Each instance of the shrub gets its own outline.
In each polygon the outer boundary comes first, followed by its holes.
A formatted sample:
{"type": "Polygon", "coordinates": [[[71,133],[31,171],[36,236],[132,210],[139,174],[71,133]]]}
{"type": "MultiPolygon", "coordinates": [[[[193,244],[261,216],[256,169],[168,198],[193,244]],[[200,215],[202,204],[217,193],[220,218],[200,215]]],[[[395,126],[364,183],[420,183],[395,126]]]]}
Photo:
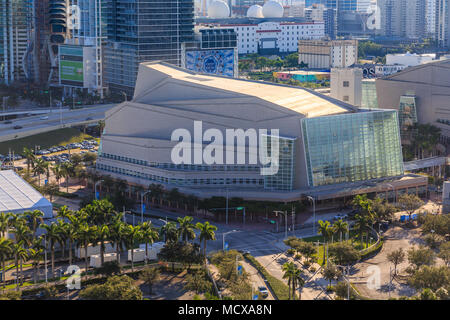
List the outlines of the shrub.
{"type": "Polygon", "coordinates": [[[93,285],[89,286],[85,289],[81,290],[79,294],[80,298],[88,300],[142,300],[142,293],[140,289],[134,284],[134,280],[124,274],[123,276],[114,276],[110,278],[103,284],[93,285]]]}

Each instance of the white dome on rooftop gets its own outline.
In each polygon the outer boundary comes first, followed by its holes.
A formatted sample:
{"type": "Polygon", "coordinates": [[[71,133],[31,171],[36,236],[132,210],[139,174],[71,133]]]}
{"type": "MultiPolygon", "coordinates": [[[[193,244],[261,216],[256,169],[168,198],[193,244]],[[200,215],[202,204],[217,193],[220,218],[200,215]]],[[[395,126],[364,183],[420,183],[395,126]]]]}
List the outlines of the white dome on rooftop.
{"type": "Polygon", "coordinates": [[[264,17],[263,12],[263,7],[262,7],[259,5],[253,5],[248,9],[247,13],[247,17],[252,18],[262,18],[264,17]]]}
{"type": "Polygon", "coordinates": [[[208,7],[208,17],[211,18],[225,18],[229,17],[230,14],[230,10],[228,5],[224,2],[220,0],[215,0],[215,1],[211,3],[208,7]]]}
{"type": "Polygon", "coordinates": [[[284,8],[283,7],[279,2],[274,0],[269,0],[271,1],[266,2],[263,7],[263,14],[265,18],[279,18],[283,17],[284,12],[284,8]]]}

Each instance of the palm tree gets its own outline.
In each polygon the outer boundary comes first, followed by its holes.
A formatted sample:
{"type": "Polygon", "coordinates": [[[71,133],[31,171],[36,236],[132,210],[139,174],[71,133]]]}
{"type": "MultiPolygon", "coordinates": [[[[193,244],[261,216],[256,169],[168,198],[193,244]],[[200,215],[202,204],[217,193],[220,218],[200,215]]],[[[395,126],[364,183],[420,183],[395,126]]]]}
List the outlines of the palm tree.
{"type": "Polygon", "coordinates": [[[150,193],[151,198],[152,196],[152,203],[154,203],[154,199],[157,198],[159,201],[160,206],[161,204],[161,197],[164,191],[164,188],[159,184],[151,184],[149,187],[150,193]]]}
{"type": "Polygon", "coordinates": [[[92,241],[94,237],[94,229],[87,224],[88,223],[84,223],[79,226],[77,238],[77,244],[79,247],[83,247],[85,251],[84,260],[85,258],[85,273],[87,277],[88,271],[88,247],[89,245],[92,241]]]}
{"type": "Polygon", "coordinates": [[[100,137],[101,137],[105,128],[106,124],[104,120],[99,120],[98,123],[99,133],[100,137]]]}
{"type": "Polygon", "coordinates": [[[140,231],[141,233],[140,226],[138,226],[127,225],[123,228],[125,239],[124,237],[126,248],[127,250],[131,250],[131,267],[132,273],[134,270],[134,252],[135,242],[141,238],[141,236],[140,231]]]}
{"type": "Polygon", "coordinates": [[[19,286],[22,282],[23,270],[23,261],[28,259],[28,253],[26,249],[24,247],[24,243],[25,242],[21,241],[20,242],[13,244],[12,249],[14,257],[16,269],[16,273],[17,285],[17,291],[19,286]],[[20,273],[19,270],[19,265],[20,267],[20,273]],[[19,278],[21,279],[19,282],[19,278]]]}
{"type": "MultiPolygon", "coordinates": [[[[51,257],[52,275],[52,279],[55,275],[54,271],[55,269],[55,244],[60,241],[60,229],[56,223],[54,222],[53,222],[49,225],[45,224],[41,224],[40,226],[41,228],[46,230],[46,237],[49,243],[50,243],[51,257]]],[[[47,248],[44,249],[47,250],[47,248]]]]}
{"type": "Polygon", "coordinates": [[[283,275],[283,279],[288,279],[289,295],[289,300],[291,300],[291,289],[293,286],[293,279],[295,271],[295,264],[292,262],[286,262],[282,267],[283,275]]]}
{"type": "Polygon", "coordinates": [[[33,151],[30,149],[26,147],[24,147],[23,150],[23,155],[26,159],[27,167],[27,171],[30,172],[30,167],[33,166],[34,168],[34,162],[36,158],[36,157],[33,151]]]}
{"type": "Polygon", "coordinates": [[[354,226],[360,236],[361,240],[361,245],[363,245],[363,235],[368,229],[368,217],[357,214],[356,216],[355,214],[355,221],[356,219],[354,226]]]}
{"type": "Polygon", "coordinates": [[[59,243],[62,249],[62,259],[65,259],[65,254],[66,242],[68,238],[67,233],[68,227],[67,229],[68,224],[61,219],[56,220],[58,221],[57,223],[59,231],[59,239],[58,243],[59,243]]]}
{"type": "Polygon", "coordinates": [[[36,276],[38,272],[40,264],[41,259],[42,257],[43,249],[40,249],[30,248],[28,251],[30,261],[31,259],[32,261],[33,275],[34,283],[36,283],[36,276]]]}
{"type": "MultiPolygon", "coordinates": [[[[295,265],[294,264],[295,268],[293,271],[292,278],[292,292],[293,300],[295,300],[296,296],[296,287],[298,286],[302,289],[306,281],[300,276],[304,273],[295,265]]],[[[300,298],[301,300],[301,296],[300,294],[300,298]]]]}
{"type": "Polygon", "coordinates": [[[105,225],[95,226],[94,227],[94,236],[96,239],[96,241],[100,242],[100,250],[101,264],[103,267],[104,262],[105,244],[106,241],[110,239],[110,235],[111,235],[110,231],[107,225],[103,224],[105,225]]]}
{"type": "Polygon", "coordinates": [[[35,165],[33,169],[33,173],[36,175],[38,175],[38,184],[40,187],[40,176],[41,174],[45,174],[48,167],[48,163],[46,162],[41,158],[37,158],[35,162],[35,165]]]}
{"type": "Polygon", "coordinates": [[[142,223],[141,226],[141,235],[142,239],[145,243],[145,255],[146,255],[145,259],[145,263],[147,263],[148,257],[148,243],[152,244],[159,239],[159,235],[157,231],[153,228],[152,229],[151,223],[146,221],[147,222],[142,223]]]}
{"type": "Polygon", "coordinates": [[[215,233],[216,230],[217,232],[217,227],[213,225],[212,225],[207,221],[203,224],[199,222],[196,224],[196,228],[201,232],[199,236],[200,244],[203,240],[203,253],[206,258],[206,245],[208,240],[216,240],[215,233]]]}
{"type": "Polygon", "coordinates": [[[31,235],[31,231],[27,224],[22,219],[24,218],[22,218],[18,220],[15,220],[11,230],[13,234],[14,232],[15,242],[17,243],[21,241],[26,245],[30,244],[32,239],[31,235]]]}
{"type": "Polygon", "coordinates": [[[12,217],[12,213],[10,213],[0,212],[0,238],[4,238],[10,226],[10,218],[12,217]]]}
{"type": "Polygon", "coordinates": [[[64,178],[65,178],[66,186],[66,192],[68,192],[69,185],[69,181],[70,177],[72,177],[74,173],[74,169],[73,165],[69,162],[64,162],[61,166],[61,173],[64,178]]]}
{"type": "Polygon", "coordinates": [[[4,288],[6,283],[2,280],[7,278],[6,277],[6,273],[5,262],[10,256],[12,252],[12,249],[13,243],[11,240],[0,237],[0,255],[1,267],[3,271],[2,275],[3,275],[2,279],[1,279],[0,279],[3,283],[4,288]]]}
{"type": "Polygon", "coordinates": [[[332,229],[329,221],[324,221],[320,220],[318,221],[319,225],[318,233],[322,235],[324,239],[323,262],[325,265],[326,263],[326,252],[325,245],[327,245],[331,235],[332,231],[332,229]]]}
{"type": "Polygon", "coordinates": [[[57,217],[62,218],[69,218],[69,216],[73,215],[73,211],[69,209],[68,208],[65,204],[64,206],[60,207],[57,212],[57,217]]]}
{"type": "Polygon", "coordinates": [[[340,219],[334,223],[333,228],[335,232],[340,234],[340,240],[342,243],[342,238],[344,233],[348,232],[349,228],[348,227],[348,223],[343,221],[344,220],[340,219]]]}
{"type": "Polygon", "coordinates": [[[194,229],[194,225],[192,222],[194,217],[186,216],[182,218],[181,217],[177,218],[179,225],[178,229],[178,233],[181,239],[181,241],[188,242],[188,240],[192,240],[196,237],[194,229]]]}
{"type": "Polygon", "coordinates": [[[71,219],[71,223],[66,223],[64,227],[65,229],[65,234],[66,238],[68,241],[69,263],[69,265],[72,265],[72,260],[73,254],[72,252],[73,248],[73,244],[78,234],[77,230],[71,219]]]}
{"type": "Polygon", "coordinates": [[[34,238],[36,233],[37,227],[39,222],[42,223],[43,223],[43,217],[44,215],[42,211],[38,210],[34,210],[32,211],[28,211],[24,212],[24,215],[29,219],[30,223],[30,227],[32,231],[32,238],[34,238]]]}
{"type": "Polygon", "coordinates": [[[55,164],[51,169],[57,181],[58,189],[60,186],[60,181],[63,176],[63,171],[60,164],[55,164]]]}
{"type": "Polygon", "coordinates": [[[117,262],[119,265],[120,261],[120,253],[123,247],[125,241],[125,237],[124,232],[125,224],[122,220],[122,216],[120,213],[114,220],[109,227],[110,229],[110,238],[115,246],[116,248],[116,252],[117,262]]]}

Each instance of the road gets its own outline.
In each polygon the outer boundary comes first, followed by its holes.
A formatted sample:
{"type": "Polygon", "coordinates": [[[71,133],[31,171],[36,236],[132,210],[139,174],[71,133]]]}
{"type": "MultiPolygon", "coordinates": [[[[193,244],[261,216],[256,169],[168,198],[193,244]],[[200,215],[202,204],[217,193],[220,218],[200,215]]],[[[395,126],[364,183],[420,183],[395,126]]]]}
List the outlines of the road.
{"type": "Polygon", "coordinates": [[[49,119],[41,120],[42,115],[23,118],[12,120],[11,124],[0,123],[0,142],[20,138],[39,133],[55,130],[61,128],[84,124],[95,123],[105,118],[105,112],[115,106],[117,104],[109,104],[107,105],[99,105],[73,110],[64,109],[60,110],[55,109],[46,115],[49,119]],[[19,129],[14,129],[15,125],[23,127],[19,129]]]}

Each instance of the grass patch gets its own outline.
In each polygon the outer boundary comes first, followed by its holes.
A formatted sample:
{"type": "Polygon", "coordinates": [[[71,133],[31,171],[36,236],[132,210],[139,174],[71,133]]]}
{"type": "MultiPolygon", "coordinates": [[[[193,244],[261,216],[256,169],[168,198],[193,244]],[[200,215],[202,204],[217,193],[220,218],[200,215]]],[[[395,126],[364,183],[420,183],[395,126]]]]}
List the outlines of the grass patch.
{"type": "Polygon", "coordinates": [[[289,287],[282,281],[276,278],[269,273],[252,255],[248,254],[244,254],[245,259],[246,259],[263,275],[275,296],[279,300],[289,300],[289,287]]]}
{"type": "Polygon", "coordinates": [[[95,139],[91,136],[83,133],[79,130],[75,128],[65,128],[56,130],[13,140],[2,142],[0,144],[0,154],[8,154],[10,148],[16,154],[21,154],[25,146],[31,149],[34,149],[35,145],[39,145],[42,149],[46,149],[55,146],[65,145],[71,143],[75,143],[80,142],[84,140],[91,139],[95,139]]]}

